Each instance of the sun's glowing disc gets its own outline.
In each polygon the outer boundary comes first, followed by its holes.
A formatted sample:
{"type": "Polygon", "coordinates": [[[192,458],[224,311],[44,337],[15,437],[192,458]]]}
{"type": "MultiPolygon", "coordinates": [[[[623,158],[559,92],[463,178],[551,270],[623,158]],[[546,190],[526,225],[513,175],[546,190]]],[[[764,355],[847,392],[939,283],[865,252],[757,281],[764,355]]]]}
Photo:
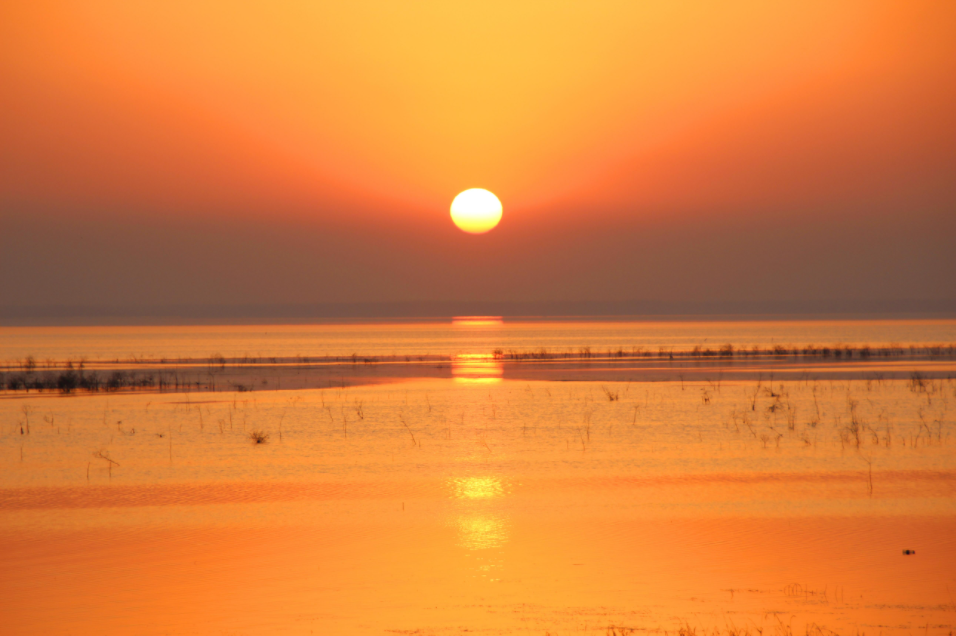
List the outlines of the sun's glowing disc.
{"type": "Polygon", "coordinates": [[[502,204],[494,194],[487,190],[479,188],[473,188],[464,191],[457,195],[453,201],[450,210],[452,219],[456,226],[465,232],[478,234],[487,232],[497,226],[502,216],[502,204]]]}

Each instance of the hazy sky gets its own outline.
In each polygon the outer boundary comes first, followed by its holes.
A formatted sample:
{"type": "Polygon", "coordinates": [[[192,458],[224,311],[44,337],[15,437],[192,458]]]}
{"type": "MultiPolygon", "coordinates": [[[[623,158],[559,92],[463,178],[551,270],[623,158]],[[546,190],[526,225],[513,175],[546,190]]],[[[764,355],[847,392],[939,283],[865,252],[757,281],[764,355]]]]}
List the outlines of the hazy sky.
{"type": "Polygon", "coordinates": [[[649,300],[686,301],[956,300],[956,2],[514,2],[53,2],[6,0],[0,14],[0,308],[55,305],[115,306],[303,304],[381,301],[649,300]],[[504,203],[503,222],[487,235],[466,235],[452,225],[447,208],[455,194],[470,187],[490,188],[504,203]]]}

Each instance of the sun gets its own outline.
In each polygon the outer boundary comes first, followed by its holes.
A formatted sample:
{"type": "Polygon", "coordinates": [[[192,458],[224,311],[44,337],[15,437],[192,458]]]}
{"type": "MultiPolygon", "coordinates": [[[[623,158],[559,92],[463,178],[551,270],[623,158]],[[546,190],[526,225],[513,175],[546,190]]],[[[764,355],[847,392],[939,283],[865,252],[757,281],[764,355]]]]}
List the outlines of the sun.
{"type": "Polygon", "coordinates": [[[452,220],[459,229],[469,233],[478,234],[487,232],[497,226],[502,216],[502,205],[498,198],[490,191],[479,188],[472,188],[462,192],[455,197],[451,205],[450,211],[452,220]]]}

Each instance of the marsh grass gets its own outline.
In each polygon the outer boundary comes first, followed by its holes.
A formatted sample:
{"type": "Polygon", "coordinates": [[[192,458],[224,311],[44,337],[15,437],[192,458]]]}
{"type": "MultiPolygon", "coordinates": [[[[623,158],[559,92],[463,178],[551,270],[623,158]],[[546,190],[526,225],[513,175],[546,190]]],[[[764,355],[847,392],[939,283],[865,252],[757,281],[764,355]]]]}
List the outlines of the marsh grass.
{"type": "Polygon", "coordinates": [[[609,401],[611,402],[620,401],[620,391],[612,391],[605,386],[601,386],[602,390],[609,401]]]}
{"type": "Polygon", "coordinates": [[[409,433],[413,446],[418,444],[415,436],[411,429],[407,423],[403,415],[400,414],[399,417],[401,423],[408,433],[409,433]]]}
{"type": "MultiPolygon", "coordinates": [[[[217,384],[217,376],[227,373],[226,366],[238,373],[246,373],[259,365],[297,363],[299,370],[338,364],[373,364],[381,362],[405,362],[411,364],[426,362],[450,363],[451,355],[392,356],[336,356],[281,358],[227,358],[217,353],[205,358],[153,359],[142,357],[96,363],[113,367],[96,372],[87,368],[86,359],[59,361],[47,358],[44,371],[33,356],[14,361],[0,362],[0,390],[19,392],[58,392],[63,393],[135,390],[149,390],[182,392],[196,390],[216,391],[223,385],[234,391],[243,392],[256,390],[256,382],[240,378],[217,384]]],[[[655,354],[643,346],[619,347],[598,351],[586,346],[559,351],[542,348],[527,351],[494,349],[494,360],[511,363],[556,361],[581,362],[619,362],[657,357],[659,362],[706,361],[728,364],[735,360],[784,362],[788,360],[806,362],[816,361],[833,364],[845,360],[895,359],[900,360],[956,360],[956,344],[885,345],[881,346],[839,344],[828,346],[807,345],[739,346],[727,343],[715,349],[698,345],[681,351],[661,346],[655,354]]],[[[931,393],[935,390],[932,379],[926,372],[913,372],[909,380],[913,392],[931,393]]],[[[877,373],[872,380],[880,384],[885,377],[877,373]]],[[[281,385],[276,375],[276,389],[281,385]]]]}
{"type": "MultiPolygon", "coordinates": [[[[773,614],[775,622],[769,626],[738,627],[732,623],[722,629],[715,627],[710,629],[694,627],[688,622],[681,623],[675,631],[663,630],[664,636],[796,636],[801,632],[795,632],[791,624],[783,621],[778,615],[773,614]]],[[[813,623],[807,623],[802,633],[806,636],[838,636],[838,633],[813,623]]],[[[606,636],[630,636],[638,631],[636,628],[609,626],[606,632],[606,636]]]]}
{"type": "MultiPolygon", "coordinates": [[[[798,358],[834,358],[845,359],[898,358],[906,356],[928,358],[956,357],[956,344],[911,345],[907,347],[895,344],[879,347],[872,347],[868,344],[852,345],[841,344],[819,347],[813,344],[802,346],[776,344],[768,347],[754,345],[748,348],[727,343],[715,349],[698,345],[682,351],[660,346],[656,357],[670,359],[747,358],[769,359],[798,358]]],[[[611,348],[604,352],[594,352],[590,346],[564,351],[550,351],[544,348],[530,351],[495,349],[494,358],[507,361],[619,359],[651,358],[654,354],[643,347],[632,347],[628,350],[623,347],[611,348]]]]}
{"type": "Polygon", "coordinates": [[[248,438],[255,444],[267,444],[270,437],[269,433],[263,431],[259,429],[254,429],[248,434],[248,438]]]}
{"type": "MultiPolygon", "coordinates": [[[[119,463],[112,459],[109,454],[108,450],[100,450],[92,453],[92,457],[103,460],[107,462],[107,466],[109,477],[111,478],[112,467],[115,466],[119,467],[119,463]]],[[[89,471],[89,465],[88,468],[89,471]]]]}

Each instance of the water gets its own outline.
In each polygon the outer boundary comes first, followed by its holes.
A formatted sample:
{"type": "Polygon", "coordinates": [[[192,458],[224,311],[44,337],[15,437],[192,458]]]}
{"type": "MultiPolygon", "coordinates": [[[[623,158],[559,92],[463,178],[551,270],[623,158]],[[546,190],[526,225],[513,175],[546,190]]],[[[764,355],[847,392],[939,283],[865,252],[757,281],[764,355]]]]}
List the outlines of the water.
{"type": "Polygon", "coordinates": [[[787,345],[869,345],[953,343],[956,339],[956,321],[762,321],[740,322],[644,322],[506,321],[490,318],[461,318],[446,322],[412,323],[234,326],[80,327],[0,327],[0,360],[11,361],[33,356],[38,362],[85,358],[89,360],[207,358],[216,353],[228,358],[259,357],[417,355],[454,355],[464,353],[491,353],[494,349],[528,351],[543,349],[560,352],[588,347],[600,351],[642,347],[655,352],[661,347],[688,350],[696,346],[716,348],[728,342],[736,347],[787,345]]]}
{"type": "Polygon", "coordinates": [[[901,360],[895,377],[882,361],[800,363],[811,371],[783,373],[786,362],[763,361],[757,378],[732,374],[732,361],[716,362],[691,375],[692,361],[653,381],[625,379],[612,363],[596,365],[583,382],[575,369],[532,363],[523,378],[483,356],[490,348],[681,347],[729,341],[735,344],[794,343],[952,343],[954,323],[676,323],[521,323],[472,322],[453,325],[343,325],[272,328],[266,336],[248,328],[111,330],[2,331],[6,360],[33,354],[39,359],[209,356],[211,332],[221,334],[214,350],[226,355],[421,354],[474,354],[440,377],[416,377],[414,364],[373,384],[294,389],[256,383],[255,391],[122,391],[106,393],[0,393],[0,611],[10,634],[233,633],[322,634],[615,634],[678,629],[829,633],[950,633],[956,620],[956,471],[953,360],[901,360]],[[265,445],[250,440],[253,430],[268,436],[265,445]],[[532,378],[538,367],[547,367],[545,380],[532,378]]]}

